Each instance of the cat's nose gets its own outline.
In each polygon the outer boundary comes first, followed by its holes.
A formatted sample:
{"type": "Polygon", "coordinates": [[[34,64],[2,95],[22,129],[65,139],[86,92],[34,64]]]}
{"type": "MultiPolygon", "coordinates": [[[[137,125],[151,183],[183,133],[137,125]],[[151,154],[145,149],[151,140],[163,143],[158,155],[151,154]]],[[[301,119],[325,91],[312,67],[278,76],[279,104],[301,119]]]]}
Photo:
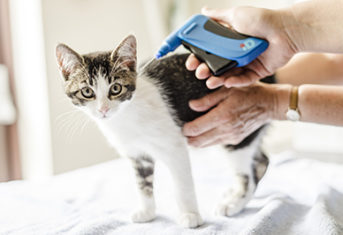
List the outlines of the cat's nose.
{"type": "Polygon", "coordinates": [[[103,107],[97,110],[99,111],[99,112],[105,116],[109,110],[109,107],[103,107]]]}

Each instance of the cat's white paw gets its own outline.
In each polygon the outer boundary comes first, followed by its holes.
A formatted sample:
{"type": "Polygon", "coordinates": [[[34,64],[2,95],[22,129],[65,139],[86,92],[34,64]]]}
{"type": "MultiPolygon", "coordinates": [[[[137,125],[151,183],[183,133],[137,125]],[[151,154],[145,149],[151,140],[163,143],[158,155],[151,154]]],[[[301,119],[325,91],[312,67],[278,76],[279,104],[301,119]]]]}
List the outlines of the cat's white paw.
{"type": "Polygon", "coordinates": [[[181,225],[186,228],[195,228],[203,224],[203,221],[200,215],[201,214],[195,213],[182,213],[179,220],[181,225]]]}
{"type": "Polygon", "coordinates": [[[243,205],[242,203],[238,204],[233,204],[227,203],[229,204],[224,204],[220,203],[217,207],[215,211],[216,216],[217,215],[224,216],[233,216],[239,213],[244,209],[245,203],[243,205]]]}
{"type": "Polygon", "coordinates": [[[238,195],[232,194],[234,195],[226,195],[216,208],[215,213],[216,215],[227,216],[233,216],[239,213],[243,210],[245,206],[248,202],[250,198],[251,197],[247,197],[247,195],[243,196],[243,197],[238,195]]]}
{"type": "Polygon", "coordinates": [[[243,184],[240,184],[236,186],[238,187],[230,188],[225,194],[224,192],[223,198],[218,205],[215,210],[215,214],[217,215],[226,216],[233,216],[241,212],[252,197],[253,196],[254,188],[249,188],[243,184]]]}
{"type": "Polygon", "coordinates": [[[154,210],[140,210],[136,212],[132,215],[132,221],[136,223],[142,223],[151,221],[156,217],[155,212],[154,210]]]}

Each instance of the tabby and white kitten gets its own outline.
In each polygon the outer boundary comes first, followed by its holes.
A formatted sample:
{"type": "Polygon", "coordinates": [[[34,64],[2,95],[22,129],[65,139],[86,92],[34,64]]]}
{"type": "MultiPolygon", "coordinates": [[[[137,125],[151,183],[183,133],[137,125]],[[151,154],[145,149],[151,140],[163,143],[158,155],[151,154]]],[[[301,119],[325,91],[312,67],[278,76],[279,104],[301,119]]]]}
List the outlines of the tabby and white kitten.
{"type": "MultiPolygon", "coordinates": [[[[136,64],[136,38],[131,35],[124,39],[113,52],[100,52],[84,55],[80,55],[64,44],[59,44],[56,49],[56,54],[59,68],[64,79],[65,94],[71,99],[72,103],[90,115],[95,121],[112,146],[122,155],[131,158],[136,173],[141,202],[141,207],[132,217],[133,222],[146,222],[155,219],[155,203],[153,189],[154,161],[161,160],[169,169],[175,184],[175,195],[180,212],[179,222],[185,227],[194,228],[204,223],[199,213],[193,184],[187,142],[181,130],[183,124],[196,118],[203,114],[191,110],[188,105],[189,100],[199,98],[211,92],[206,86],[204,82],[195,78],[194,72],[187,71],[185,67],[186,54],[169,56],[162,59],[153,61],[146,66],[137,75],[136,64]]],[[[217,152],[229,161],[230,170],[235,180],[233,185],[228,185],[228,189],[216,210],[219,215],[230,216],[237,214],[241,211],[253,195],[258,182],[264,174],[269,161],[259,149],[260,131],[258,130],[248,137],[238,145],[216,146],[217,152]]]]}

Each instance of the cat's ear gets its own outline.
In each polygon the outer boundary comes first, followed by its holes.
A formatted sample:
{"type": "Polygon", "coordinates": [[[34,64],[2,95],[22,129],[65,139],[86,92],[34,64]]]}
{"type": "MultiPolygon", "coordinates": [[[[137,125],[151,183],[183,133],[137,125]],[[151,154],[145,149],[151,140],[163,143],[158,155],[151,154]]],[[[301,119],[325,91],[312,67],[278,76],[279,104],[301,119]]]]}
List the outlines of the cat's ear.
{"type": "Polygon", "coordinates": [[[74,73],[78,69],[82,68],[83,61],[83,57],[66,45],[64,44],[58,44],[56,48],[56,55],[59,68],[63,76],[66,81],[69,79],[70,74],[74,73]]]}
{"type": "Polygon", "coordinates": [[[137,56],[136,49],[136,45],[137,45],[135,36],[131,35],[128,35],[111,54],[111,61],[116,64],[120,63],[120,66],[125,66],[129,68],[130,70],[134,71],[136,70],[137,56]]]}

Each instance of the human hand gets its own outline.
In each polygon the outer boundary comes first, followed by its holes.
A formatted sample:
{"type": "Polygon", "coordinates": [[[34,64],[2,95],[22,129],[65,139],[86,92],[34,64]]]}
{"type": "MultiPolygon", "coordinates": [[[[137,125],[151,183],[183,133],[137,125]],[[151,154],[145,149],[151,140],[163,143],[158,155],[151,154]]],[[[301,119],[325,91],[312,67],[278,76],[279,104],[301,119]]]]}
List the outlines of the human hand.
{"type": "Polygon", "coordinates": [[[186,68],[191,71],[196,70],[195,74],[198,79],[207,79],[206,83],[209,88],[212,89],[225,85],[227,87],[235,87],[246,86],[253,83],[259,79],[270,75],[276,71],[276,69],[286,64],[291,57],[297,52],[297,48],[289,37],[283,25],[283,12],[279,11],[250,7],[237,7],[228,9],[215,9],[211,10],[206,8],[201,9],[203,14],[227,26],[231,27],[240,33],[266,39],[269,43],[267,50],[247,66],[239,68],[235,68],[218,77],[212,76],[209,69],[205,63],[201,63],[192,53],[186,61],[186,68]]]}
{"type": "Polygon", "coordinates": [[[206,96],[199,99],[190,101],[190,106],[193,110],[201,112],[214,107],[212,110],[200,117],[184,125],[183,130],[184,135],[188,137],[188,143],[196,147],[204,147],[216,144],[239,144],[244,138],[275,117],[275,113],[279,111],[278,106],[278,96],[281,95],[288,98],[290,89],[288,85],[271,85],[258,82],[248,87],[230,88],[223,87],[206,96]]]}

